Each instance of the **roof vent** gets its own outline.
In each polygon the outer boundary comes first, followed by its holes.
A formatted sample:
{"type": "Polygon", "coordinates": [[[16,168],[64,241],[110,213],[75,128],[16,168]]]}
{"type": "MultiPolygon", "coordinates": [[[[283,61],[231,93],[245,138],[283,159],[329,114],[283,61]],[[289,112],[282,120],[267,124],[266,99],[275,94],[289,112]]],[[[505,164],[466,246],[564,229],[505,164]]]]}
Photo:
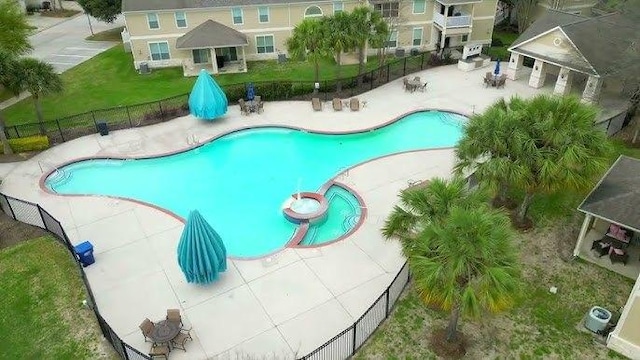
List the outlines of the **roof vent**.
{"type": "Polygon", "coordinates": [[[554,38],[553,43],[555,46],[561,46],[563,43],[563,39],[559,37],[555,37],[557,38],[554,38]]]}

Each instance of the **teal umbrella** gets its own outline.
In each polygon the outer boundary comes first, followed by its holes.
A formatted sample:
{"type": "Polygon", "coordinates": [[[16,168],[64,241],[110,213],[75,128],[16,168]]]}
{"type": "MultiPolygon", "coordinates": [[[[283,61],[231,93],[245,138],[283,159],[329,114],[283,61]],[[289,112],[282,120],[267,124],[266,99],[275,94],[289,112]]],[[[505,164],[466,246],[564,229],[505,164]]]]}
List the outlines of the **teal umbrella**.
{"type": "Polygon", "coordinates": [[[228,101],[224,92],[207,71],[203,69],[200,73],[189,96],[188,104],[189,104],[190,113],[196,117],[207,120],[212,120],[221,116],[227,112],[228,101]]]}
{"type": "Polygon", "coordinates": [[[226,249],[221,238],[218,234],[207,222],[197,210],[193,210],[189,215],[179,242],[177,253],[178,257],[178,262],[188,282],[199,284],[205,284],[213,282],[218,277],[218,273],[225,271],[227,267],[226,260],[226,249]]]}

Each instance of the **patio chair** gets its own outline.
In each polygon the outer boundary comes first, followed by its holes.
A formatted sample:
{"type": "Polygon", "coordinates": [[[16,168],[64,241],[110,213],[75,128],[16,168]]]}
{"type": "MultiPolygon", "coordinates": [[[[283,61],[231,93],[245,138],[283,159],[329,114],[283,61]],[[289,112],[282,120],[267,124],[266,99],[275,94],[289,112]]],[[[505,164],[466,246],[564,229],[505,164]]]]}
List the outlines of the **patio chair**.
{"type": "Polygon", "coordinates": [[[319,98],[315,97],[313,98],[312,99],[312,106],[314,111],[322,111],[322,103],[321,103],[319,98]]]}
{"type": "Polygon", "coordinates": [[[403,77],[403,86],[405,91],[410,91],[410,88],[411,86],[409,82],[409,79],[405,77],[404,79],[403,77]]]}
{"type": "Polygon", "coordinates": [[[257,105],[256,111],[259,113],[262,113],[264,109],[264,102],[260,101],[257,105]]]}
{"type": "Polygon", "coordinates": [[[507,75],[503,74],[499,76],[499,77],[496,81],[496,88],[500,88],[505,86],[506,82],[506,76],[507,75]]]}
{"type": "Polygon", "coordinates": [[[164,345],[157,345],[153,344],[149,352],[149,357],[150,355],[151,359],[163,358],[167,360],[170,352],[170,348],[168,346],[164,345]]]}
{"type": "Polygon", "coordinates": [[[609,255],[612,264],[619,262],[623,263],[623,265],[626,265],[629,256],[627,252],[621,249],[611,248],[609,255]]]}
{"type": "Polygon", "coordinates": [[[180,326],[184,326],[181,317],[180,310],[178,309],[169,309],[167,310],[166,319],[167,321],[180,324],[180,326]]]}
{"type": "Polygon", "coordinates": [[[262,102],[261,97],[260,95],[256,95],[254,98],[254,101],[258,103],[261,103],[262,102]]]}
{"type": "Polygon", "coordinates": [[[418,90],[422,92],[426,91],[426,89],[428,82],[424,82],[426,83],[420,85],[418,88],[418,90]]]}
{"type": "Polygon", "coordinates": [[[350,101],[350,110],[353,111],[359,111],[360,109],[360,103],[358,98],[351,98],[350,101]]]}
{"type": "Polygon", "coordinates": [[[483,80],[485,87],[492,85],[493,81],[493,74],[490,72],[486,72],[485,76],[483,79],[483,80]]]}
{"type": "Polygon", "coordinates": [[[610,243],[605,241],[605,238],[604,238],[593,241],[592,245],[591,250],[595,250],[597,254],[601,257],[609,253],[611,247],[610,243]]]}
{"type": "Polygon", "coordinates": [[[171,340],[172,347],[180,349],[186,352],[186,347],[185,345],[187,341],[191,341],[193,340],[191,336],[189,331],[184,331],[180,330],[182,331],[171,340]]]}
{"type": "Polygon", "coordinates": [[[239,99],[238,101],[240,108],[241,114],[244,115],[249,115],[249,111],[246,103],[244,99],[239,99]]]}
{"type": "Polygon", "coordinates": [[[145,318],[141,324],[139,326],[140,330],[141,330],[146,342],[149,341],[149,342],[153,342],[153,341],[150,337],[150,336],[154,329],[155,325],[154,323],[147,318],[145,318]]]}
{"type": "Polygon", "coordinates": [[[415,76],[413,80],[413,81],[417,82],[421,82],[421,78],[419,76],[415,76]]]}
{"type": "Polygon", "coordinates": [[[338,98],[334,98],[332,101],[334,111],[342,111],[343,107],[342,101],[338,98]]]}

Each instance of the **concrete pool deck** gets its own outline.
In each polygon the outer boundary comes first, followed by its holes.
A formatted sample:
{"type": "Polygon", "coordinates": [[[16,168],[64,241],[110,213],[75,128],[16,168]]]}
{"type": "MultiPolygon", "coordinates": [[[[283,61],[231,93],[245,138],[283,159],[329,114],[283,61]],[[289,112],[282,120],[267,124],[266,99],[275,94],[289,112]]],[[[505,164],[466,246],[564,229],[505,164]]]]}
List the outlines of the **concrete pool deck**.
{"type": "Polygon", "coordinates": [[[486,68],[466,73],[448,65],[414,74],[429,82],[426,92],[405,93],[400,79],[358,97],[367,104],[358,112],[334,112],[329,101],[322,112],[313,112],[310,102],[266,102],[264,113],[241,116],[237,106],[230,106],[228,115],[220,121],[209,123],[188,116],[148,127],[116,131],[107,136],[91,135],[61,144],[9,170],[0,188],[7,195],[38,203],[61,222],[73,244],[89,239],[94,244],[96,263],[85,269],[102,316],[123,340],[143,353],[148,353],[150,343],[145,343],[138,326],[146,316],[153,321],[163,319],[167,308],[180,308],[187,326],[192,326],[194,341],[187,344],[187,352],[172,351],[171,359],[237,358],[243,356],[289,358],[304,356],[351,325],[387,288],[404,263],[397,241],[385,241],[380,233],[381,226],[397,201],[397,193],[411,182],[435,177],[449,177],[454,161],[453,149],[428,150],[395,155],[358,165],[336,179],[355,190],[364,200],[368,214],[362,226],[345,240],[314,249],[287,249],[266,258],[255,260],[230,260],[228,269],[217,282],[209,286],[198,286],[186,283],[176,261],[176,249],[183,226],[181,222],[161,211],[135,202],[102,197],[73,197],[48,194],[39,187],[42,169],[46,172],[58,165],[81,157],[104,156],[146,156],[188,149],[194,138],[201,142],[234,129],[262,125],[287,125],[322,131],[354,131],[374,127],[411,111],[423,109],[441,109],[467,114],[481,111],[497,99],[514,95],[528,97],[541,92],[520,81],[508,81],[504,89],[484,88],[481,80],[486,68]]]}

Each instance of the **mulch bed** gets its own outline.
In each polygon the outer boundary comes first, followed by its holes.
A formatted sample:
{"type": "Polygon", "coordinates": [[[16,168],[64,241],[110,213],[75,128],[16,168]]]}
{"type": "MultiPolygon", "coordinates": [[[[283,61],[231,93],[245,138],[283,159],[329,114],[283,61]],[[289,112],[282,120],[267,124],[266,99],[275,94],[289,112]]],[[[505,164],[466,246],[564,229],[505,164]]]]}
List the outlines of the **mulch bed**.
{"type": "Polygon", "coordinates": [[[50,235],[48,232],[40,228],[13,220],[1,211],[0,212],[0,249],[9,247],[23,241],[48,235],[50,235]]]}
{"type": "Polygon", "coordinates": [[[437,329],[432,332],[430,340],[430,347],[436,354],[446,359],[461,359],[466,353],[467,340],[463,333],[459,331],[457,333],[458,340],[453,342],[448,342],[447,339],[446,329],[437,329]]]}

